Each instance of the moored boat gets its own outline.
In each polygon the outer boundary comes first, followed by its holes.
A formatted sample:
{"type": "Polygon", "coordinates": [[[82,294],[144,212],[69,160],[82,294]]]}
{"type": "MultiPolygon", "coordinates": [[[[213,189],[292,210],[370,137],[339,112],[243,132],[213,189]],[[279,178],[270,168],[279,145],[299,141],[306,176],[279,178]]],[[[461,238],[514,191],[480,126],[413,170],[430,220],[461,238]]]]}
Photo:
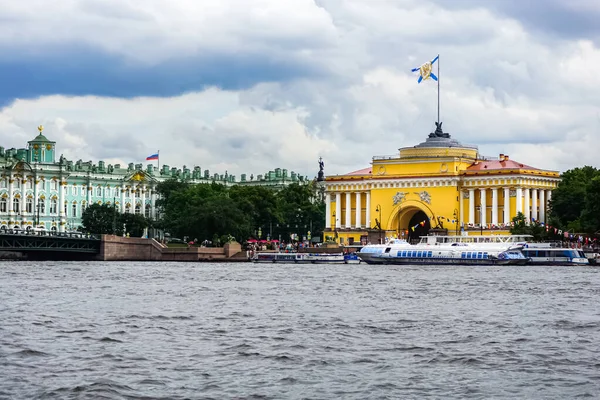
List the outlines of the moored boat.
{"type": "Polygon", "coordinates": [[[561,247],[556,246],[554,243],[529,243],[524,246],[522,251],[525,257],[530,258],[530,264],[539,265],[589,265],[590,261],[583,251],[584,250],[561,247]]]}
{"type": "Polygon", "coordinates": [[[273,252],[257,252],[251,259],[252,262],[263,263],[314,263],[312,264],[338,263],[343,264],[345,261],[343,253],[295,253],[273,252]]]}

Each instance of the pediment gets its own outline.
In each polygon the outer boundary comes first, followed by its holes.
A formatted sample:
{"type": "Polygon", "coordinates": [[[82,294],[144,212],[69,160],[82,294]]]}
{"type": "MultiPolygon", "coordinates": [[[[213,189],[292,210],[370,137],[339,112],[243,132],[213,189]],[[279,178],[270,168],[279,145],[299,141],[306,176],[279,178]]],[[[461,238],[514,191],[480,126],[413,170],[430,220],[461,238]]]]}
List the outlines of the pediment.
{"type": "Polygon", "coordinates": [[[136,170],[138,171],[134,171],[129,174],[125,176],[124,181],[128,182],[139,183],[155,183],[156,179],[152,176],[146,172],[141,170],[136,170]]]}

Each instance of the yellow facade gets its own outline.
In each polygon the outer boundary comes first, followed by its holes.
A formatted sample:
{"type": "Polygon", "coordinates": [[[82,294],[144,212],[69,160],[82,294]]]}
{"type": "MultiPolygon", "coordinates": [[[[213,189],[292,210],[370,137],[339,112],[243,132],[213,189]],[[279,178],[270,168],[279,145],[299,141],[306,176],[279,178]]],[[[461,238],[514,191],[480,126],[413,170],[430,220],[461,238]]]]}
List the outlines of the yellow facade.
{"type": "Polygon", "coordinates": [[[434,133],[430,134],[426,141],[413,147],[401,148],[395,156],[373,157],[370,168],[343,175],[329,176],[325,178],[326,221],[325,237],[343,244],[375,243],[393,237],[412,239],[430,233],[454,235],[481,234],[509,234],[509,222],[521,211],[529,221],[546,222],[548,202],[552,191],[560,180],[558,172],[537,169],[514,161],[507,155],[501,154],[498,158],[482,157],[475,146],[464,146],[439,129],[434,133]]]}

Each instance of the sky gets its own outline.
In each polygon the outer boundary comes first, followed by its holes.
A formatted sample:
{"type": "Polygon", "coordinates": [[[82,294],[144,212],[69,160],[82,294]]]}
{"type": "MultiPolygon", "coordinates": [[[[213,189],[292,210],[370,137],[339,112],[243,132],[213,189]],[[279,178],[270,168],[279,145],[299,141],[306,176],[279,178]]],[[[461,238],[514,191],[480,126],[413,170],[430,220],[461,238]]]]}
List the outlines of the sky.
{"type": "Polygon", "coordinates": [[[411,70],[439,54],[441,117],[445,131],[464,144],[478,145],[481,155],[496,157],[501,153],[533,167],[562,171],[582,165],[600,166],[600,74],[596,72],[600,63],[600,3],[596,0],[482,0],[145,0],[31,0],[25,1],[0,0],[0,146],[21,148],[37,134],[37,125],[44,125],[44,135],[57,142],[58,153],[72,160],[146,163],[145,157],[160,150],[160,164],[207,168],[211,173],[262,174],[279,166],[312,178],[318,173],[318,158],[323,157],[326,175],[341,174],[369,166],[373,156],[398,154],[398,148],[419,144],[436,128],[437,86],[431,79],[420,84],[411,70]]]}

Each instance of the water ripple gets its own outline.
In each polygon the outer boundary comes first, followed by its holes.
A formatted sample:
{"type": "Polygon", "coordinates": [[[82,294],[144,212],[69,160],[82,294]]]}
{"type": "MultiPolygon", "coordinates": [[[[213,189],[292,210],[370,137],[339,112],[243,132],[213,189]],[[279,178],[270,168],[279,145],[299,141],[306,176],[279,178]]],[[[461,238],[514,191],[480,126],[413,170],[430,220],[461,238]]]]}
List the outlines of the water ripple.
{"type": "Polygon", "coordinates": [[[287,265],[142,263],[55,263],[3,262],[0,271],[0,399],[265,399],[298,398],[316,399],[415,398],[474,399],[553,398],[595,398],[600,391],[598,331],[600,322],[597,300],[600,293],[600,269],[547,267],[468,267],[287,265]]]}

